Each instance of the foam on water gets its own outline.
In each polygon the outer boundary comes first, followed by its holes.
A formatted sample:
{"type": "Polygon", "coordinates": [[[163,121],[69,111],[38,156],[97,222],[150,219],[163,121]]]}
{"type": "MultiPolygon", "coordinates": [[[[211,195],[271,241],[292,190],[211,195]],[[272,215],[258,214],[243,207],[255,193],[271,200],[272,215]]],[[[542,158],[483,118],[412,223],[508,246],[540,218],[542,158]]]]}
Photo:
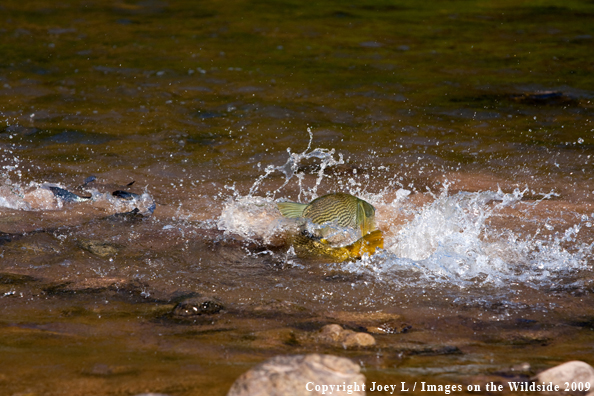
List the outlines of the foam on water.
{"type": "MultiPolygon", "coordinates": [[[[438,196],[429,193],[425,194],[427,204],[413,204],[413,195],[406,189],[386,188],[378,195],[359,191],[345,191],[361,197],[375,206],[378,225],[385,237],[383,250],[370,257],[364,257],[360,260],[333,264],[337,269],[351,273],[369,275],[394,287],[403,287],[441,284],[462,287],[490,285],[496,287],[519,283],[534,287],[553,284],[570,278],[575,283],[583,282],[571,276],[582,271],[592,272],[594,243],[580,242],[576,237],[582,227],[592,220],[584,214],[577,223],[567,225],[564,231],[546,235],[540,231],[547,228],[547,219],[540,218],[535,209],[540,201],[521,201],[526,191],[516,190],[512,192],[492,191],[450,193],[446,182],[438,196]],[[501,213],[508,208],[520,209],[533,218],[523,219],[538,224],[537,231],[520,233],[508,228],[494,228],[489,221],[502,217],[501,213]]],[[[280,215],[273,198],[280,190],[263,197],[252,196],[263,179],[274,172],[283,172],[286,178],[283,188],[296,175],[301,190],[303,175],[296,172],[300,161],[314,157],[320,160],[322,170],[339,162],[332,157],[333,151],[323,151],[329,155],[319,157],[320,149],[291,155],[285,166],[268,166],[264,175],[257,180],[247,196],[236,194],[227,201],[218,222],[218,228],[228,233],[257,241],[265,245],[276,238],[294,224],[280,215]]],[[[318,175],[316,185],[302,195],[313,199],[323,177],[318,175]]]]}
{"type": "Polygon", "coordinates": [[[244,197],[236,197],[227,201],[219,218],[217,224],[218,228],[234,235],[253,240],[267,244],[275,240],[288,229],[297,223],[281,216],[272,198],[256,197],[249,195],[244,197]]]}
{"type": "MultiPolygon", "coordinates": [[[[58,187],[67,190],[67,188],[59,184],[53,183],[43,183],[33,182],[23,185],[13,182],[8,178],[0,181],[0,208],[12,209],[30,211],[36,211],[59,210],[63,209],[66,203],[63,199],[55,195],[50,189],[50,187],[58,187]]],[[[73,203],[68,203],[68,205],[93,205],[94,207],[103,209],[110,213],[119,213],[132,211],[137,208],[142,214],[148,214],[152,213],[155,207],[155,203],[151,195],[146,191],[142,194],[129,200],[120,199],[114,196],[109,192],[101,192],[94,188],[88,188],[84,190],[83,195],[87,194],[91,197],[87,202],[73,203]]]]}
{"type": "Polygon", "coordinates": [[[440,283],[464,287],[482,285],[502,286],[518,283],[535,286],[552,284],[576,271],[592,269],[591,263],[594,243],[577,242],[574,238],[582,226],[582,222],[570,226],[563,232],[547,237],[540,235],[539,230],[533,235],[522,236],[508,229],[499,230],[489,227],[488,220],[497,216],[505,207],[517,205],[529,207],[535,204],[522,202],[522,192],[505,193],[501,191],[461,192],[451,195],[445,187],[438,198],[429,204],[419,208],[413,219],[391,237],[386,238],[384,251],[371,257],[367,257],[355,262],[339,264],[343,270],[355,273],[366,273],[395,284],[408,285],[415,280],[420,286],[424,283],[440,283]],[[573,248],[567,248],[568,242],[573,248]]]}

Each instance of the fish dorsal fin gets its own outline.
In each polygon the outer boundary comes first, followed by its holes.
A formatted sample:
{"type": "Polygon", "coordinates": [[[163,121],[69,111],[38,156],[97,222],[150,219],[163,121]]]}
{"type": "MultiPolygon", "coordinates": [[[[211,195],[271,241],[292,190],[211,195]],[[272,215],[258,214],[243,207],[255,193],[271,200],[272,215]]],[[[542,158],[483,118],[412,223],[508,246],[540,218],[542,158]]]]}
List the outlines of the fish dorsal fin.
{"type": "Polygon", "coordinates": [[[364,201],[359,199],[357,205],[357,216],[356,221],[361,230],[363,236],[375,230],[375,210],[372,205],[364,201]]]}
{"type": "Polygon", "coordinates": [[[304,209],[309,205],[305,204],[290,202],[277,202],[277,206],[283,216],[289,218],[297,218],[302,217],[304,209]]]}

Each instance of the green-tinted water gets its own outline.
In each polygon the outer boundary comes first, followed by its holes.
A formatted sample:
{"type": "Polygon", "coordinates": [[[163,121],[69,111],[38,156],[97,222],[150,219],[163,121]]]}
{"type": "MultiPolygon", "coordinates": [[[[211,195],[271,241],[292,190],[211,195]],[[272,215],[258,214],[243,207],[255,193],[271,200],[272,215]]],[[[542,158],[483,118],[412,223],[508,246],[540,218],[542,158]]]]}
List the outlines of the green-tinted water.
{"type": "MultiPolygon", "coordinates": [[[[541,369],[570,359],[592,361],[592,285],[594,110],[594,3],[586,1],[430,1],[297,2],[293,1],[64,1],[60,2],[4,0],[0,5],[0,391],[8,395],[132,395],[146,391],[180,395],[224,395],[238,374],[276,354],[318,352],[346,356],[363,364],[369,382],[427,381],[440,384],[476,384],[530,376],[541,369]],[[376,206],[378,226],[386,236],[386,255],[375,259],[339,264],[291,256],[271,198],[251,201],[248,192],[269,165],[279,166],[308,147],[308,126],[313,132],[312,148],[334,149],[336,164],[323,169],[328,159],[305,155],[294,163],[304,188],[294,178],[273,197],[309,200],[320,169],[324,175],[316,192],[346,191],[364,197],[376,206]],[[358,331],[377,326],[412,329],[376,335],[379,347],[349,351],[315,342],[313,334],[326,323],[338,323],[358,331]],[[215,296],[226,307],[222,312],[189,319],[171,314],[178,301],[197,296],[215,296]],[[93,198],[91,202],[63,203],[48,190],[47,182],[93,198]],[[110,196],[117,189],[147,195],[131,203],[110,196]],[[400,316],[389,323],[372,315],[379,311],[400,316]],[[138,207],[145,216],[112,216],[138,207]],[[90,174],[98,179],[81,186],[90,174]]],[[[279,170],[258,184],[253,195],[267,196],[286,180],[279,170]]]]}

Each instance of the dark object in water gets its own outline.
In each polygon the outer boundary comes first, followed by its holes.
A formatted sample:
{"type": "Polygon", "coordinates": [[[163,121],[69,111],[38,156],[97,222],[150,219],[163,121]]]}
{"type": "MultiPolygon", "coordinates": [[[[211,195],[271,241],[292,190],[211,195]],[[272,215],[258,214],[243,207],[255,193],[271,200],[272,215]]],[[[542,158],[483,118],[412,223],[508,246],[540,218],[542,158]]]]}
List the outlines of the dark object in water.
{"type": "Polygon", "coordinates": [[[80,196],[59,187],[51,186],[49,188],[55,196],[61,199],[66,202],[83,202],[87,201],[91,199],[91,196],[85,197],[80,196]]]}
{"type": "Polygon", "coordinates": [[[173,315],[184,317],[204,315],[212,315],[218,313],[225,308],[222,303],[215,298],[209,297],[203,297],[199,298],[194,298],[183,301],[177,304],[173,310],[173,315]]]}
{"type": "MultiPolygon", "coordinates": [[[[140,199],[141,195],[134,193],[122,190],[116,190],[111,194],[115,197],[129,201],[136,199],[140,199]]],[[[153,213],[156,207],[156,203],[152,202],[148,209],[147,207],[147,212],[151,214],[153,213]]],[[[138,211],[137,207],[135,210],[138,211]]],[[[132,212],[128,212],[130,213],[134,212],[133,210],[132,212]]],[[[138,215],[141,216],[143,215],[138,215]]]]}
{"type": "Polygon", "coordinates": [[[562,92],[556,91],[537,91],[539,92],[516,94],[511,95],[511,99],[517,102],[526,104],[539,105],[562,105],[575,104],[575,100],[562,92]]]}
{"type": "Polygon", "coordinates": [[[122,190],[117,190],[112,193],[112,195],[115,197],[121,198],[126,200],[130,200],[135,199],[141,197],[139,196],[141,195],[130,192],[129,192],[122,190]]]}
{"type": "Polygon", "coordinates": [[[97,178],[94,176],[92,175],[88,177],[84,180],[83,186],[85,186],[90,183],[96,180],[97,178]]]}
{"type": "Polygon", "coordinates": [[[4,284],[4,285],[8,284],[12,285],[21,284],[25,284],[31,282],[35,282],[38,280],[33,277],[28,275],[12,273],[5,272],[0,274],[0,284],[4,284]]]}
{"type": "Polygon", "coordinates": [[[10,242],[12,242],[13,238],[11,234],[0,232],[0,246],[10,242]]]}

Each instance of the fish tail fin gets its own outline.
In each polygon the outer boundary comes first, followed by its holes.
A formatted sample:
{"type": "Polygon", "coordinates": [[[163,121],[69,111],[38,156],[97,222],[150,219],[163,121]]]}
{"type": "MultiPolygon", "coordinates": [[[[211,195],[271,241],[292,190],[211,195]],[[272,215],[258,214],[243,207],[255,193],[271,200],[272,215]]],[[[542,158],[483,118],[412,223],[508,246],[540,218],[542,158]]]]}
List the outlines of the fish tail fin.
{"type": "Polygon", "coordinates": [[[289,218],[297,218],[302,217],[303,211],[309,205],[300,203],[290,202],[277,202],[277,206],[283,216],[289,218]]]}
{"type": "Polygon", "coordinates": [[[372,232],[367,234],[350,245],[345,248],[349,249],[349,250],[352,257],[361,257],[365,253],[371,254],[375,253],[376,249],[383,248],[384,241],[382,232],[380,230],[376,230],[372,232]]]}

